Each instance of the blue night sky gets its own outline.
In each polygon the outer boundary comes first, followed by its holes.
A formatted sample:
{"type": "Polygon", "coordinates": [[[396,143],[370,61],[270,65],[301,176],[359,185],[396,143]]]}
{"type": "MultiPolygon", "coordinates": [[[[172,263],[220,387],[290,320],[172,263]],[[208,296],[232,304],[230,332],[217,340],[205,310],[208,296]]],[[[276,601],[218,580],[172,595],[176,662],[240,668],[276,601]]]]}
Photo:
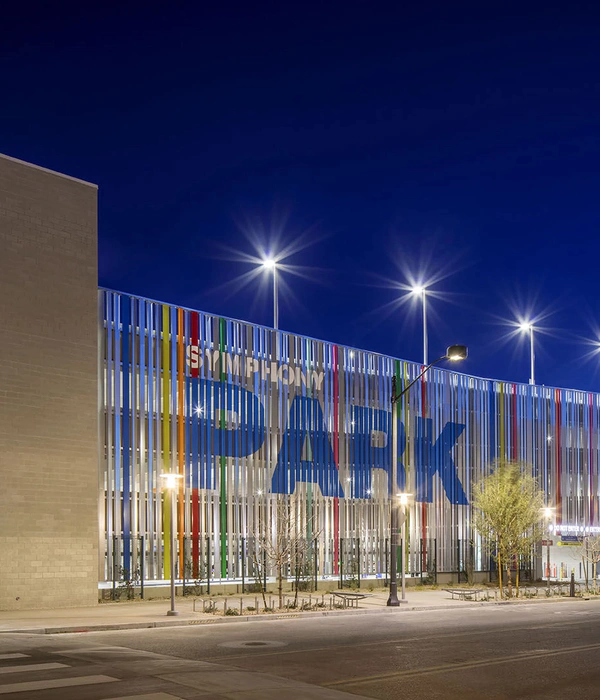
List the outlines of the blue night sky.
{"type": "Polygon", "coordinates": [[[598,292],[600,157],[600,18],[593,2],[569,11],[567,3],[523,6],[455,3],[221,3],[113,6],[13,4],[3,15],[0,152],[99,184],[99,284],[119,290],[268,325],[272,318],[269,281],[264,274],[248,281],[249,256],[291,249],[287,262],[300,275],[282,272],[280,328],[417,361],[423,356],[418,304],[396,304],[411,276],[430,282],[430,356],[441,355],[450,342],[468,343],[471,357],[460,368],[474,374],[526,382],[529,376],[528,345],[503,322],[531,314],[544,332],[537,335],[536,379],[542,384],[600,390],[600,355],[589,357],[600,316],[598,292]]]}

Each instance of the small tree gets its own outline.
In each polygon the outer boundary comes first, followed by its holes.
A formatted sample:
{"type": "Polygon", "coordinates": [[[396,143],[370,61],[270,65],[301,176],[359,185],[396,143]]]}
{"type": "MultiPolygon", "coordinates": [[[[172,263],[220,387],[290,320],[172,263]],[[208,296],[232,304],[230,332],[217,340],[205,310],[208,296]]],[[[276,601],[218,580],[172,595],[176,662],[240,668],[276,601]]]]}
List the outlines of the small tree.
{"type": "Polygon", "coordinates": [[[251,556],[252,568],[252,573],[255,580],[254,591],[259,591],[262,597],[264,608],[267,609],[266,594],[266,583],[267,567],[266,556],[260,548],[262,540],[260,537],[258,541],[254,541],[251,548],[252,552],[251,556]],[[262,565],[260,559],[263,555],[263,560],[262,565]]]}
{"type": "MultiPolygon", "coordinates": [[[[530,558],[533,546],[543,537],[543,531],[538,508],[538,521],[533,524],[528,531],[525,531],[516,537],[514,544],[515,554],[517,563],[515,580],[516,596],[517,598],[519,595],[520,569],[520,563],[521,557],[530,558]]],[[[508,567],[509,585],[510,583],[510,567],[508,567]]]]}
{"type": "Polygon", "coordinates": [[[276,504],[274,516],[274,529],[270,532],[266,532],[261,526],[261,532],[265,532],[259,539],[260,547],[270,564],[275,567],[278,593],[279,608],[283,608],[283,587],[284,573],[288,567],[299,561],[304,561],[312,548],[319,533],[313,533],[312,539],[308,539],[304,528],[298,525],[297,521],[290,512],[290,503],[279,499],[276,504]]]}
{"type": "Polygon", "coordinates": [[[586,581],[586,592],[589,588],[588,566],[591,562],[592,568],[592,578],[594,591],[597,591],[597,567],[600,560],[600,534],[585,536],[582,544],[581,551],[586,581]]]}
{"type": "MultiPolygon", "coordinates": [[[[475,489],[473,504],[475,510],[473,522],[475,528],[495,549],[494,557],[498,565],[500,594],[503,595],[503,565],[507,571],[508,596],[512,598],[511,562],[514,557],[528,553],[542,535],[541,515],[544,502],[544,494],[533,477],[529,473],[529,468],[521,463],[504,461],[496,463],[492,472],[475,489]]],[[[518,596],[518,568],[516,583],[518,596]]]]}
{"type": "Polygon", "coordinates": [[[312,577],[313,573],[312,554],[314,550],[315,542],[315,538],[308,539],[302,538],[297,544],[297,548],[292,554],[291,563],[291,567],[294,573],[294,587],[295,591],[294,606],[298,606],[298,594],[300,590],[312,590],[312,577]]]}

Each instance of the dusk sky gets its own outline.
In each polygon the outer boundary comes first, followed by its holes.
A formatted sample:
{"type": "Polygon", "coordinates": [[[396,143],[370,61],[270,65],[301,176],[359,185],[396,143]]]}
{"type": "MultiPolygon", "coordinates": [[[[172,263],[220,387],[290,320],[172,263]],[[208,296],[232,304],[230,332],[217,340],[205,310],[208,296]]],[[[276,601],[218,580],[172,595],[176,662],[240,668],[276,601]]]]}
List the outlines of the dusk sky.
{"type": "Polygon", "coordinates": [[[529,350],[522,336],[509,337],[509,322],[529,316],[537,322],[536,380],[542,384],[600,391],[600,355],[588,357],[600,326],[598,271],[600,248],[600,17],[594,3],[579,4],[577,14],[564,3],[536,5],[535,10],[485,3],[244,3],[111,5],[11,3],[2,13],[0,152],[99,184],[99,285],[269,326],[273,322],[269,279],[263,274],[241,286],[252,265],[248,257],[291,250],[285,261],[301,275],[282,272],[279,325],[284,330],[419,361],[422,357],[420,308],[414,303],[394,304],[406,293],[397,285],[433,281],[430,300],[430,357],[437,357],[452,343],[467,343],[471,354],[460,370],[482,376],[528,382],[529,350]]]}

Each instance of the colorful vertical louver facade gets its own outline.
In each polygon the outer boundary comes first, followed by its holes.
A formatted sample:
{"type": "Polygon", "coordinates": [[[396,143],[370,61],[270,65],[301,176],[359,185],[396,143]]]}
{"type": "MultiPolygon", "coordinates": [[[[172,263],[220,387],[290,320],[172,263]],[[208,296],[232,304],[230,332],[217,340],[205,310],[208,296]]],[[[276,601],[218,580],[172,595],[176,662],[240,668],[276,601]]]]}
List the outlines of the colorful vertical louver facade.
{"type": "Polygon", "coordinates": [[[101,441],[100,498],[102,580],[141,569],[146,579],[167,579],[171,557],[175,557],[179,577],[225,581],[251,577],[258,536],[268,536],[281,504],[314,545],[314,574],[333,578],[350,570],[364,576],[385,576],[387,570],[390,494],[403,489],[415,495],[409,514],[408,571],[412,573],[460,571],[468,555],[477,571],[490,567],[485,547],[471,527],[471,490],[497,459],[517,459],[529,464],[556,513],[557,523],[566,529],[597,526],[600,395],[483,379],[435,368],[414,386],[399,409],[398,454],[391,455],[391,384],[394,373],[405,384],[418,375],[421,365],[106,290],[100,290],[101,441]],[[164,496],[160,473],[171,471],[181,475],[174,513],[175,533],[169,532],[170,499],[164,496]],[[398,484],[391,485],[391,464],[398,459],[398,484]]]}

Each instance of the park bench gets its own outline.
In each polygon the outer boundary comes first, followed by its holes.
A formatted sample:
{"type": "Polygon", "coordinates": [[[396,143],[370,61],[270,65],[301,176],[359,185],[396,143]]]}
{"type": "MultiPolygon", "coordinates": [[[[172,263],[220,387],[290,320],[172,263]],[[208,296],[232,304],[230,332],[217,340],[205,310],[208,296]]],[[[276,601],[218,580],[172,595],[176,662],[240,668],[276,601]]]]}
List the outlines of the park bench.
{"type": "Polygon", "coordinates": [[[358,593],[333,592],[333,596],[341,601],[344,608],[358,608],[359,601],[368,597],[370,597],[366,594],[358,593]]]}
{"type": "Polygon", "coordinates": [[[485,592],[481,589],[470,589],[456,588],[458,589],[445,588],[443,590],[451,594],[453,600],[457,596],[461,600],[472,600],[470,599],[478,600],[479,594],[485,592]]]}

